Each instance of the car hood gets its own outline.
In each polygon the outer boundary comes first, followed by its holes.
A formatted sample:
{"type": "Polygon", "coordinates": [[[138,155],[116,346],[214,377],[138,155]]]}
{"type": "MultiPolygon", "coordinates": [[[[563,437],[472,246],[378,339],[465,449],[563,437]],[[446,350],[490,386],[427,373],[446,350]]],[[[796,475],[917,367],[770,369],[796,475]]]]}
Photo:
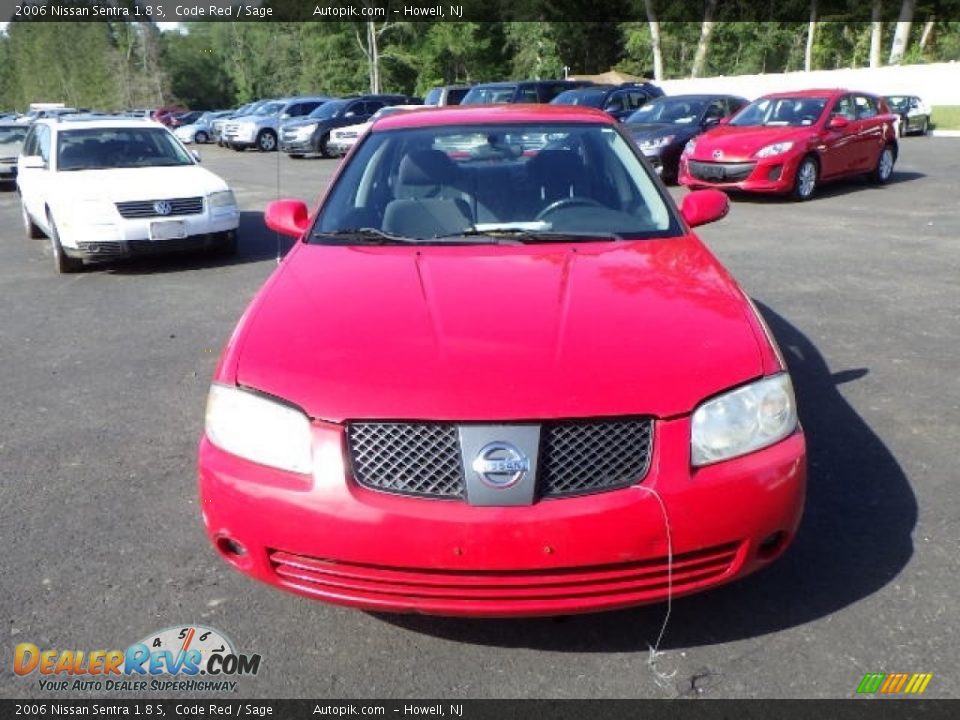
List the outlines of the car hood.
{"type": "Polygon", "coordinates": [[[139,200],[166,199],[197,196],[228,189],[227,183],[210,171],[196,165],[189,166],[70,171],[56,173],[57,195],[75,200],[105,200],[111,202],[139,200]]]}
{"type": "Polygon", "coordinates": [[[768,145],[780,142],[789,141],[806,143],[807,139],[811,137],[812,126],[802,127],[755,126],[741,127],[727,125],[715,128],[697,137],[695,149],[691,157],[700,160],[715,160],[713,152],[720,150],[722,160],[752,160],[756,152],[768,145]]]}
{"type": "Polygon", "coordinates": [[[693,126],[668,123],[630,123],[625,126],[630,134],[638,141],[653,139],[670,135],[680,138],[688,138],[696,134],[699,130],[699,126],[693,126]]]}
{"type": "Polygon", "coordinates": [[[353,419],[517,420],[542,418],[652,414],[662,417],[688,413],[705,398],[762,374],[760,348],[747,317],[748,305],[733,280],[698,240],[691,238],[623,243],[581,243],[571,246],[371,248],[298,245],[258,298],[235,341],[225,379],[293,402],[315,418],[337,421],[353,419]]]}

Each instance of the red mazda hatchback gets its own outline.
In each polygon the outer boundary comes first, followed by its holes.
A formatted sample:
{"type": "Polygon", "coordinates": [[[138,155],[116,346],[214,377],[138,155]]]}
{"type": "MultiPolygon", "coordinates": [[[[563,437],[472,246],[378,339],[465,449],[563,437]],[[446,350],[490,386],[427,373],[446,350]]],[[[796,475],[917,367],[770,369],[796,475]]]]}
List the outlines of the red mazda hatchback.
{"type": "Polygon", "coordinates": [[[691,188],[712,187],[758,192],[791,194],[797,201],[810,199],[819,183],[857,175],[866,175],[877,184],[885,183],[891,176],[898,151],[896,120],[883,99],[866,93],[843,90],[808,90],[767,95],[748,105],[727,122],[690,141],[681,156],[679,182],[691,188]]]}
{"type": "Polygon", "coordinates": [[[198,460],[203,517],[214,547],[237,569],[267,583],[317,599],[374,610],[484,616],[567,614],[642,604],[719,585],[761,568],[782,554],[798,528],[805,496],[805,447],[789,376],[765,324],[744,292],[689,228],[726,215],[727,196],[714,190],[689,193],[678,210],[615,120],[600,111],[565,106],[500,106],[428,110],[379,120],[347,156],[314,214],[300,201],[281,200],[267,207],[266,224],[299,240],[244,314],[222,356],[211,387],[198,460]]]}

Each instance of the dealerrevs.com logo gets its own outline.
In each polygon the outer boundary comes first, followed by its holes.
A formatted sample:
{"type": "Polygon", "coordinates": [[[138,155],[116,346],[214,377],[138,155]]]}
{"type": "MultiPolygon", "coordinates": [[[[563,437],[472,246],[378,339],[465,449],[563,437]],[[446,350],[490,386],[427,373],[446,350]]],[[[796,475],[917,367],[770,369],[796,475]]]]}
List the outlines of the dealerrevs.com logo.
{"type": "Polygon", "coordinates": [[[73,650],[41,649],[33,643],[19,643],[14,650],[14,673],[23,677],[37,676],[38,689],[46,691],[236,691],[237,682],[233,677],[257,675],[261,661],[260,654],[239,654],[223,634],[212,628],[196,625],[184,625],[168,628],[152,634],[122,650],[73,650]]]}

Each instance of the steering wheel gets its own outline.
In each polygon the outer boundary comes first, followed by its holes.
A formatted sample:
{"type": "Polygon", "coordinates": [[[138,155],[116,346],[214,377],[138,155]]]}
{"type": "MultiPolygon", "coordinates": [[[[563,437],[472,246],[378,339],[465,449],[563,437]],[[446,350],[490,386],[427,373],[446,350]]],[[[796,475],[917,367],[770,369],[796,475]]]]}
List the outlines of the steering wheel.
{"type": "Polygon", "coordinates": [[[536,221],[541,221],[551,214],[562,209],[576,207],[604,207],[603,204],[591,198],[581,197],[566,197],[552,202],[540,211],[535,218],[536,221]]]}

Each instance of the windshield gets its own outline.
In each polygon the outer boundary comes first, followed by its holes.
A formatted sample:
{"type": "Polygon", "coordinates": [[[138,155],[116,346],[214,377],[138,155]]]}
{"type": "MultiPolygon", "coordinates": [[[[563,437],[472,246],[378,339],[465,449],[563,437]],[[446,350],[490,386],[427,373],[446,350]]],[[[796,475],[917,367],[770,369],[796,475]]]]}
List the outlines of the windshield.
{"type": "Polygon", "coordinates": [[[599,89],[590,91],[578,90],[569,90],[561,93],[554,98],[551,102],[552,104],[575,105],[579,105],[600,108],[606,95],[606,89],[599,89]]]}
{"type": "Polygon", "coordinates": [[[896,110],[900,110],[908,108],[910,100],[910,98],[905,96],[887,96],[885,99],[892,109],[896,110]]]}
{"type": "Polygon", "coordinates": [[[166,129],[145,127],[141,128],[107,128],[67,130],[59,133],[58,158],[58,171],[69,171],[101,169],[181,166],[194,164],[194,160],[171,135],[166,129]]]}
{"type": "Polygon", "coordinates": [[[651,101],[638,109],[627,118],[626,123],[694,124],[698,122],[704,111],[708,101],[700,98],[660,98],[651,101]]]}
{"type": "Polygon", "coordinates": [[[314,119],[319,119],[323,120],[335,118],[348,103],[345,99],[338,101],[328,101],[314,109],[307,117],[314,119]]]}
{"type": "Polygon", "coordinates": [[[433,244],[514,244],[527,242],[588,241],[672,237],[680,234],[680,228],[658,186],[630,145],[615,129],[605,124],[540,124],[441,126],[396,129],[368,134],[339,177],[314,226],[310,241],[322,244],[397,244],[415,242],[433,244]]]}
{"type": "Polygon", "coordinates": [[[283,102],[269,102],[256,110],[251,114],[258,116],[271,116],[279,114],[286,104],[283,102]]]}
{"type": "Polygon", "coordinates": [[[434,105],[438,104],[442,98],[443,89],[438,87],[439,88],[434,88],[429,91],[424,99],[424,105],[434,105]]]}
{"type": "Polygon", "coordinates": [[[827,97],[778,97],[776,98],[761,98],[751,103],[738,113],[728,124],[735,126],[789,126],[794,127],[814,125],[823,113],[828,101],[827,97]]]}
{"type": "Polygon", "coordinates": [[[512,85],[484,86],[477,86],[471,89],[466,95],[461,102],[462,105],[476,104],[484,104],[507,103],[511,101],[514,96],[517,85],[512,85]]]}
{"type": "MultiPolygon", "coordinates": [[[[9,147],[13,144],[18,149],[26,134],[28,127],[27,125],[20,125],[16,126],[0,126],[0,155],[6,155],[9,147]]],[[[15,151],[13,154],[17,154],[15,151]]]]}

